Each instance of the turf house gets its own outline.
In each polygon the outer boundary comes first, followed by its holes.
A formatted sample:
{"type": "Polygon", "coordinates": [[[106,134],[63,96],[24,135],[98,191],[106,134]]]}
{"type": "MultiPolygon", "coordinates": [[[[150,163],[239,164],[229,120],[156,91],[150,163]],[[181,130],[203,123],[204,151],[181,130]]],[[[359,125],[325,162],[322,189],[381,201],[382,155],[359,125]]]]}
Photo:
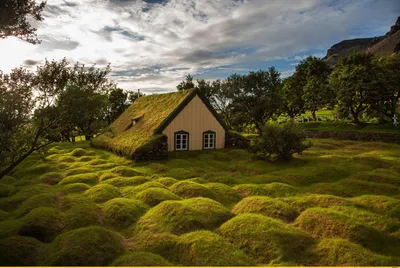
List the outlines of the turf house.
{"type": "Polygon", "coordinates": [[[137,159],[160,159],[166,157],[168,152],[175,151],[209,150],[224,148],[227,128],[223,121],[204,96],[197,90],[194,89],[164,94],[157,94],[140,97],[117,118],[109,127],[107,132],[99,136],[92,141],[92,145],[96,147],[106,149],[118,154],[137,159]]]}

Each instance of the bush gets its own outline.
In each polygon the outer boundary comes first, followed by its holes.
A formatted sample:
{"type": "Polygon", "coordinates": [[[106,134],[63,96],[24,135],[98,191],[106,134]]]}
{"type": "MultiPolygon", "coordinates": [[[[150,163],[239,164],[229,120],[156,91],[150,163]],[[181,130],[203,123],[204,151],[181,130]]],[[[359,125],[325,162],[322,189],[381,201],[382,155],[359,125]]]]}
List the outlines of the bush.
{"type": "Polygon", "coordinates": [[[131,252],[133,253],[128,253],[121,256],[116,259],[111,265],[112,266],[172,266],[172,264],[167,261],[162,257],[158,255],[152,253],[146,252],[131,252]]]}
{"type": "Polygon", "coordinates": [[[115,228],[119,230],[128,227],[138,219],[142,215],[148,210],[148,206],[142,202],[138,200],[134,200],[125,198],[116,198],[111,200],[110,200],[103,205],[103,209],[104,217],[106,224],[115,228]]]}
{"type": "Polygon", "coordinates": [[[43,255],[43,259],[38,264],[42,266],[104,266],[108,265],[118,256],[124,251],[121,236],[109,230],[96,226],[89,227],[72,230],[59,235],[53,242],[48,245],[43,255]]]}
{"type": "Polygon", "coordinates": [[[201,229],[214,229],[233,216],[228,209],[223,206],[219,203],[211,199],[198,197],[199,198],[195,198],[177,201],[165,201],[150,209],[145,215],[141,217],[137,223],[137,228],[157,232],[169,232],[175,234],[181,234],[201,229]]]}
{"type": "Polygon", "coordinates": [[[121,196],[121,194],[119,190],[114,186],[107,184],[101,184],[94,186],[84,192],[84,196],[91,200],[92,201],[98,203],[104,202],[117,197],[121,196]]]}
{"type": "Polygon", "coordinates": [[[0,250],[1,254],[0,263],[1,266],[34,266],[37,264],[38,258],[44,247],[43,243],[35,239],[30,237],[18,236],[14,236],[6,238],[0,239],[0,250]]]}
{"type": "Polygon", "coordinates": [[[307,263],[309,248],[313,245],[314,241],[309,235],[297,229],[278,220],[260,215],[247,213],[249,214],[241,214],[223,224],[219,229],[221,234],[225,238],[255,260],[257,264],[268,264],[272,265],[289,263],[298,265],[307,263]]]}
{"type": "Polygon", "coordinates": [[[267,123],[263,130],[262,134],[260,138],[256,139],[255,143],[250,149],[253,153],[262,157],[273,159],[280,159],[287,160],[291,159],[293,154],[297,153],[301,153],[308,148],[311,147],[311,143],[304,143],[307,136],[304,130],[298,124],[294,123],[286,123],[282,125],[275,123],[267,123]]]}
{"type": "Polygon", "coordinates": [[[236,248],[230,243],[215,233],[208,231],[196,231],[183,235],[179,237],[180,260],[178,264],[186,266],[241,266],[254,265],[248,256],[236,248]]]}
{"type": "Polygon", "coordinates": [[[160,188],[149,188],[141,192],[136,195],[136,198],[142,201],[152,207],[162,202],[162,201],[171,200],[180,200],[181,198],[170,191],[166,189],[160,188]]]}

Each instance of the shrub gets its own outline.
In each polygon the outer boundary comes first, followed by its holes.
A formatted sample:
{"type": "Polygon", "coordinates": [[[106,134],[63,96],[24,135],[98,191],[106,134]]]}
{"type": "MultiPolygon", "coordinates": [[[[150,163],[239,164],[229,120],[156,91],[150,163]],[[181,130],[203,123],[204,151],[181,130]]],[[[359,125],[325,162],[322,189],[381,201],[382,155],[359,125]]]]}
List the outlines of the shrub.
{"type": "Polygon", "coordinates": [[[256,139],[255,143],[250,149],[253,153],[262,157],[273,159],[281,159],[286,160],[291,159],[293,154],[297,153],[301,153],[308,148],[311,147],[311,143],[304,143],[307,136],[304,130],[298,124],[290,122],[282,125],[275,123],[267,123],[264,128],[262,134],[260,138],[256,139]]]}
{"type": "Polygon", "coordinates": [[[88,226],[95,225],[102,225],[102,213],[101,208],[97,205],[93,203],[88,203],[84,202],[86,203],[81,203],[73,205],[72,207],[65,212],[65,220],[66,230],[71,230],[88,226]]]}
{"type": "Polygon", "coordinates": [[[299,265],[307,262],[309,248],[313,245],[314,241],[310,236],[305,233],[278,220],[260,215],[250,214],[241,214],[226,222],[219,228],[221,235],[255,260],[259,264],[269,264],[290,263],[299,265]]]}
{"type": "Polygon", "coordinates": [[[136,198],[142,201],[151,207],[156,205],[163,201],[168,200],[180,200],[181,198],[170,191],[166,189],[160,188],[150,188],[138,193],[136,196],[136,198]]]}
{"type": "Polygon", "coordinates": [[[180,247],[179,245],[180,259],[180,264],[186,266],[242,266],[253,265],[253,264],[249,257],[239,250],[234,247],[234,246],[218,235],[209,231],[197,231],[182,235],[179,237],[180,247]]]}
{"type": "Polygon", "coordinates": [[[273,198],[262,196],[254,196],[245,198],[238,203],[231,211],[236,214],[247,213],[257,213],[266,216],[282,220],[286,222],[291,222],[296,218],[298,214],[295,209],[290,206],[284,202],[273,198]]]}
{"type": "Polygon", "coordinates": [[[374,253],[364,248],[359,245],[355,244],[343,239],[322,239],[316,246],[313,250],[313,252],[316,256],[314,261],[308,265],[327,266],[385,266],[396,265],[391,259],[391,258],[374,253]]]}
{"type": "Polygon", "coordinates": [[[158,255],[152,253],[146,252],[134,252],[130,253],[127,253],[117,258],[111,265],[112,266],[172,266],[172,264],[167,261],[162,257],[158,255]]]}
{"type": "Polygon", "coordinates": [[[177,201],[165,201],[150,209],[145,215],[141,217],[137,223],[137,225],[140,229],[151,230],[155,232],[169,232],[175,234],[180,234],[201,229],[214,229],[222,223],[231,218],[232,216],[228,209],[223,206],[219,203],[211,199],[198,197],[199,198],[195,198],[177,201]]]}
{"type": "Polygon", "coordinates": [[[103,209],[104,217],[106,224],[115,228],[119,230],[128,227],[133,223],[137,221],[141,215],[142,215],[148,210],[148,206],[142,202],[138,200],[134,200],[125,198],[116,198],[111,200],[110,200],[103,205],[103,209]]]}
{"type": "Polygon", "coordinates": [[[62,231],[64,227],[63,216],[59,211],[53,208],[36,208],[31,211],[21,219],[21,224],[18,231],[18,235],[33,237],[41,241],[45,242],[49,242],[62,231]]]}
{"type": "Polygon", "coordinates": [[[214,194],[214,199],[224,205],[231,205],[237,203],[241,198],[241,196],[234,190],[229,186],[225,184],[221,183],[208,183],[204,185],[204,186],[208,187],[214,194]]]}
{"type": "Polygon", "coordinates": [[[84,192],[84,196],[93,201],[93,202],[100,203],[121,196],[121,194],[119,190],[114,186],[107,184],[101,184],[94,186],[84,192]]]}
{"type": "Polygon", "coordinates": [[[35,239],[30,237],[18,236],[14,236],[0,239],[0,250],[1,254],[0,263],[1,266],[34,266],[37,264],[38,258],[44,247],[43,243],[35,239]]]}
{"type": "Polygon", "coordinates": [[[129,186],[136,186],[150,181],[150,180],[143,176],[136,176],[132,177],[117,177],[111,178],[103,182],[104,183],[110,184],[118,187],[129,186]]]}
{"type": "Polygon", "coordinates": [[[195,182],[187,181],[179,181],[168,188],[172,191],[172,192],[184,198],[201,197],[205,197],[212,198],[214,197],[214,193],[208,188],[207,187],[195,182]]]}
{"type": "Polygon", "coordinates": [[[81,174],[69,176],[66,177],[59,182],[59,185],[74,183],[81,183],[92,184],[92,185],[97,183],[98,179],[98,177],[97,173],[84,173],[86,174],[81,174]]]}
{"type": "Polygon", "coordinates": [[[96,226],[89,227],[72,230],[59,235],[54,241],[47,246],[42,259],[38,264],[42,266],[104,266],[108,265],[118,256],[124,251],[121,236],[109,230],[96,226]]]}

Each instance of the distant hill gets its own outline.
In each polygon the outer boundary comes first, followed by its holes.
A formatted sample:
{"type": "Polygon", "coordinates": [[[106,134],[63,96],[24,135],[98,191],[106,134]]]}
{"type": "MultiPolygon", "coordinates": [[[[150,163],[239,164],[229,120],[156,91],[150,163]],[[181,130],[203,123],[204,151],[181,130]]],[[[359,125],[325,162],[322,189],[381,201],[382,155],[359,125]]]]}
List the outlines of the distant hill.
{"type": "Polygon", "coordinates": [[[329,49],[328,48],[327,54],[324,58],[328,63],[328,64],[332,66],[336,64],[339,58],[358,51],[364,51],[372,53],[379,56],[390,55],[396,52],[400,51],[400,17],[398,17],[397,21],[391,28],[389,32],[384,36],[375,37],[367,38],[361,38],[349,40],[345,40],[338,43],[334,45],[329,49]]]}

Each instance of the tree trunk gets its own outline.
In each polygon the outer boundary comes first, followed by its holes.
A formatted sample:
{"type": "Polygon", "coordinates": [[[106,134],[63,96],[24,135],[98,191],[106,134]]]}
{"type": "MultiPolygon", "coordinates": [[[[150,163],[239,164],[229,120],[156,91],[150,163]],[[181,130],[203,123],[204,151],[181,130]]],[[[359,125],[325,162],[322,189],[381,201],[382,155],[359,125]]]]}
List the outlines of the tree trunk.
{"type": "Polygon", "coordinates": [[[360,122],[358,117],[359,113],[357,112],[353,112],[355,111],[351,110],[351,113],[353,117],[353,122],[357,124],[358,125],[360,125],[360,122]]]}
{"type": "Polygon", "coordinates": [[[35,151],[33,148],[28,151],[28,152],[23,155],[16,161],[12,163],[4,170],[0,172],[0,180],[6,175],[9,173],[18,165],[31,154],[35,151]]]}
{"type": "Polygon", "coordinates": [[[93,135],[85,135],[85,140],[87,141],[91,140],[92,136],[93,135]]]}
{"type": "Polygon", "coordinates": [[[312,116],[314,121],[317,121],[316,114],[316,110],[313,110],[312,112],[312,116]]]}

